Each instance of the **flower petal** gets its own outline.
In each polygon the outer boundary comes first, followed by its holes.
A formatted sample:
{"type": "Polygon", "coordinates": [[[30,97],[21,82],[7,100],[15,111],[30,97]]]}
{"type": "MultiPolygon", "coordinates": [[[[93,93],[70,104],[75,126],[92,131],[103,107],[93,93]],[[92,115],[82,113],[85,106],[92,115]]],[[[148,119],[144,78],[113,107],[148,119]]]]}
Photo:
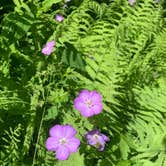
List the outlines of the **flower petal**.
{"type": "Polygon", "coordinates": [[[104,144],[100,145],[101,146],[97,149],[100,151],[103,151],[105,147],[105,144],[104,144]]]}
{"type": "Polygon", "coordinates": [[[98,137],[98,142],[102,145],[106,144],[105,143],[105,142],[104,138],[100,135],[98,137]]]}
{"type": "Polygon", "coordinates": [[[62,22],[64,19],[64,17],[62,15],[58,14],[57,14],[55,18],[58,22],[62,22]]]}
{"type": "Polygon", "coordinates": [[[65,138],[71,138],[76,135],[77,131],[70,125],[64,125],[63,127],[63,131],[64,133],[63,134],[65,138]]]}
{"type": "Polygon", "coordinates": [[[81,110],[81,115],[85,117],[90,117],[94,115],[94,113],[91,108],[86,108],[83,110],[81,110]]]}
{"type": "Polygon", "coordinates": [[[105,147],[105,140],[104,139],[100,134],[98,138],[98,143],[96,144],[96,148],[97,147],[99,151],[103,151],[105,147]]]}
{"type": "Polygon", "coordinates": [[[101,102],[102,98],[102,96],[100,95],[101,94],[95,91],[92,91],[91,94],[91,96],[93,103],[100,102],[101,102]]]}
{"type": "Polygon", "coordinates": [[[94,129],[86,133],[86,135],[92,135],[96,134],[99,135],[100,133],[101,132],[97,129],[94,129]]]}
{"type": "Polygon", "coordinates": [[[69,140],[67,145],[66,145],[70,151],[71,152],[76,152],[80,144],[80,140],[76,138],[73,138],[69,140]]]}
{"type": "Polygon", "coordinates": [[[47,42],[45,46],[44,44],[44,47],[42,49],[42,53],[46,55],[50,55],[53,51],[55,45],[55,41],[49,41],[51,42],[47,42]]]}
{"type": "Polygon", "coordinates": [[[98,114],[102,112],[102,107],[103,109],[102,103],[98,103],[94,105],[91,109],[93,110],[94,114],[98,114]]]}
{"type": "Polygon", "coordinates": [[[79,95],[78,97],[83,100],[84,100],[84,101],[89,99],[90,95],[90,92],[87,90],[82,90],[79,95]]]}
{"type": "Polygon", "coordinates": [[[57,138],[52,137],[48,137],[46,141],[46,146],[47,150],[52,151],[56,151],[59,145],[59,140],[55,139],[57,138]]]}
{"type": "Polygon", "coordinates": [[[67,160],[70,154],[69,149],[67,147],[63,146],[59,146],[59,147],[56,152],[56,158],[60,160],[67,160]]]}
{"type": "Polygon", "coordinates": [[[93,146],[97,144],[96,138],[95,140],[93,137],[93,135],[87,135],[86,138],[88,142],[89,145],[93,145],[93,146]]]}
{"type": "Polygon", "coordinates": [[[103,137],[104,141],[108,142],[109,141],[111,140],[105,135],[103,134],[100,135],[103,137]]]}
{"type": "Polygon", "coordinates": [[[80,98],[76,98],[74,101],[74,105],[75,109],[81,111],[87,108],[86,104],[84,103],[85,102],[80,99],[80,98]]]}
{"type": "Polygon", "coordinates": [[[47,43],[47,46],[52,47],[56,46],[55,45],[55,41],[51,41],[47,43]]]}
{"type": "Polygon", "coordinates": [[[76,98],[78,99],[75,99],[74,103],[75,109],[78,109],[76,110],[80,111],[81,115],[86,116],[84,117],[89,117],[94,115],[94,113],[91,108],[86,107],[88,106],[81,100],[80,102],[80,99],[76,98]]]}
{"type": "Polygon", "coordinates": [[[63,126],[59,125],[57,125],[53,126],[50,130],[49,133],[51,137],[62,138],[64,136],[63,133],[63,126]]]}

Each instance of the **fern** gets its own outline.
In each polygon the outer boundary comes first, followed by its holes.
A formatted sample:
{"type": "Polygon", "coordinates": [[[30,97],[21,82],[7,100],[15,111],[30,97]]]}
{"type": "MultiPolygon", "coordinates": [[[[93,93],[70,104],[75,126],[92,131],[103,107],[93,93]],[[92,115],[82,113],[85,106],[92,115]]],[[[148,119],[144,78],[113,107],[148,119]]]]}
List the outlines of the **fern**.
{"type": "Polygon", "coordinates": [[[20,144],[21,141],[20,140],[22,129],[22,128],[21,124],[18,124],[18,125],[13,131],[11,127],[9,130],[10,131],[5,131],[5,135],[6,133],[7,137],[3,138],[3,142],[4,141],[6,145],[5,144],[3,148],[5,149],[1,154],[1,165],[16,165],[20,162],[18,162],[20,158],[20,150],[19,152],[20,144]]]}
{"type": "Polygon", "coordinates": [[[166,135],[165,130],[165,125],[166,110],[165,103],[166,99],[165,84],[166,59],[165,38],[166,33],[165,22],[165,15],[164,2],[156,4],[151,0],[139,0],[135,5],[130,6],[127,0],[106,0],[102,1],[92,0],[72,1],[68,2],[59,0],[29,0],[25,1],[21,0],[13,0],[14,7],[13,11],[7,12],[2,17],[0,33],[1,54],[0,59],[0,131],[1,152],[0,165],[49,165],[93,165],[100,166],[105,165],[116,166],[164,166],[166,162],[165,155],[166,151],[165,141],[166,135]],[[45,142],[48,136],[49,128],[56,124],[71,124],[77,129],[77,136],[81,141],[81,145],[78,153],[71,155],[68,161],[63,162],[55,160],[55,154],[46,150],[45,146],[45,142]],[[103,112],[99,115],[92,118],[83,118],[73,107],[73,100],[81,89],[96,90],[102,94],[103,98],[103,112]],[[110,142],[106,144],[105,150],[101,153],[94,148],[89,146],[84,138],[85,132],[97,128],[110,137],[110,142]],[[56,40],[56,45],[54,51],[50,56],[44,56],[41,52],[43,45],[49,40],[56,40]],[[53,18],[56,13],[62,14],[65,18],[63,22],[58,22],[53,18]]]}

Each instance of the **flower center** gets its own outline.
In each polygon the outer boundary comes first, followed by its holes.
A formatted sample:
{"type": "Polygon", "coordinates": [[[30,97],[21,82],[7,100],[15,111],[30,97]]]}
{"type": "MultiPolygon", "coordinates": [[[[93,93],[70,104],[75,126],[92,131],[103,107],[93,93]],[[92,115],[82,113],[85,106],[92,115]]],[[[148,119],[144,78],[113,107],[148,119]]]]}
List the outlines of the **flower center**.
{"type": "Polygon", "coordinates": [[[85,103],[90,109],[93,105],[92,101],[90,100],[86,100],[85,103]]]}
{"type": "Polygon", "coordinates": [[[96,143],[94,146],[97,148],[101,148],[102,146],[102,145],[99,139],[99,135],[98,134],[94,134],[93,137],[96,143]]]}
{"type": "Polygon", "coordinates": [[[61,138],[63,139],[59,139],[61,140],[59,141],[61,145],[63,145],[67,143],[67,142],[66,138],[61,138]]]}
{"type": "Polygon", "coordinates": [[[98,136],[99,135],[95,134],[93,135],[94,139],[98,139],[98,136]]]}

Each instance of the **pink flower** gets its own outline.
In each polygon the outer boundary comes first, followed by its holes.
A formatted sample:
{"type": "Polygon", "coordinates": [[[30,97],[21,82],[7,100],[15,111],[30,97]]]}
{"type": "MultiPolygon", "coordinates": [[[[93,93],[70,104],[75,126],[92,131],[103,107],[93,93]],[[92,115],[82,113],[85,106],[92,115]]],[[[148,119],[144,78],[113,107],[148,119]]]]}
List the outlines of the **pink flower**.
{"type": "Polygon", "coordinates": [[[75,98],[74,102],[74,106],[76,109],[76,110],[80,111],[81,115],[83,115],[85,117],[90,117],[94,115],[96,115],[100,113],[101,113],[103,107],[102,106],[102,97],[98,92],[94,91],[82,90],[78,96],[78,97],[75,98]]]}
{"type": "Polygon", "coordinates": [[[64,19],[64,17],[62,15],[58,14],[55,16],[55,18],[58,22],[62,22],[64,19]]]}
{"type": "Polygon", "coordinates": [[[70,125],[56,125],[52,127],[49,132],[50,136],[50,137],[47,138],[46,142],[46,146],[47,150],[51,151],[55,151],[56,153],[56,158],[60,160],[67,160],[71,153],[77,152],[78,146],[79,148],[80,143],[79,139],[75,138],[76,133],[77,133],[75,129],[70,125]]]}
{"type": "Polygon", "coordinates": [[[44,44],[44,47],[42,49],[42,53],[46,55],[50,55],[53,51],[55,44],[55,42],[53,41],[49,41],[51,42],[47,42],[45,46],[44,44]]]}

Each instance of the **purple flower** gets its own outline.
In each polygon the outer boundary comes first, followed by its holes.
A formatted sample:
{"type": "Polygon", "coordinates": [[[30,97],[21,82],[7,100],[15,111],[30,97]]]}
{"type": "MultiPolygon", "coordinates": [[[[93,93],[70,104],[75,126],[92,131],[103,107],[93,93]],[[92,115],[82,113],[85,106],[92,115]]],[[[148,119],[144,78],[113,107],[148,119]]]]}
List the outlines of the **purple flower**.
{"type": "Polygon", "coordinates": [[[64,19],[64,17],[62,15],[58,14],[55,16],[55,18],[58,22],[62,22],[64,19]]]}
{"type": "Polygon", "coordinates": [[[136,0],[128,0],[128,2],[130,5],[134,5],[136,2],[136,0]]]}
{"type": "Polygon", "coordinates": [[[46,55],[50,55],[53,51],[55,44],[55,42],[53,41],[49,41],[51,42],[47,42],[45,46],[44,44],[44,47],[42,49],[42,53],[46,55]]]}
{"type": "Polygon", "coordinates": [[[47,138],[46,142],[46,146],[47,150],[51,151],[55,151],[56,153],[56,158],[60,160],[67,160],[70,154],[76,152],[80,144],[80,143],[79,139],[75,138],[76,133],[77,133],[75,129],[70,125],[56,125],[52,127],[49,132],[50,136],[50,137],[47,138]]]}
{"type": "Polygon", "coordinates": [[[105,146],[105,143],[111,140],[105,135],[103,134],[98,130],[96,128],[95,130],[89,131],[85,136],[88,142],[88,144],[89,144],[97,148],[98,148],[99,151],[103,151],[105,146]]]}
{"type": "Polygon", "coordinates": [[[79,97],[76,97],[74,101],[74,105],[75,109],[78,109],[76,110],[80,111],[81,115],[85,117],[90,117],[97,114],[101,113],[103,107],[102,104],[102,97],[98,92],[94,91],[82,90],[78,96],[79,97]]]}

